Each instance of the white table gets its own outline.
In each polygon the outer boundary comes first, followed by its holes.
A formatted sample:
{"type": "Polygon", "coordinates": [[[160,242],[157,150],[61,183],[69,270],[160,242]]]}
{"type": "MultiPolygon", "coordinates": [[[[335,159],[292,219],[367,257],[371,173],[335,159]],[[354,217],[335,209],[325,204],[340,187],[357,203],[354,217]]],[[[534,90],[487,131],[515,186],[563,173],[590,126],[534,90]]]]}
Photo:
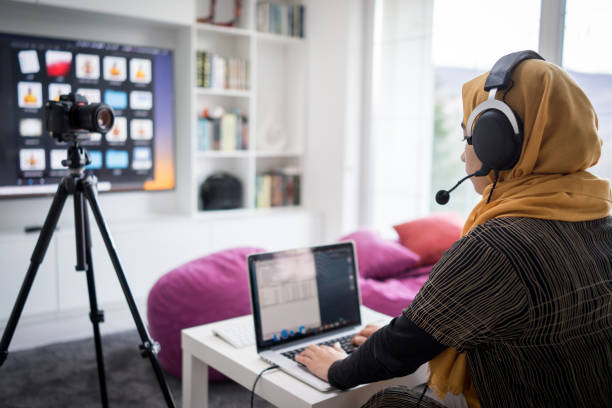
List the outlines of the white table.
{"type": "MultiPolygon", "coordinates": [[[[184,408],[208,408],[208,369],[209,365],[243,386],[250,390],[258,374],[270,365],[259,358],[255,345],[237,349],[211,332],[215,325],[243,323],[253,325],[252,316],[248,315],[237,318],[182,330],[181,338],[182,350],[182,394],[184,408]]],[[[263,374],[256,386],[255,393],[278,407],[318,407],[359,407],[364,403],[377,391],[386,387],[400,384],[414,386],[427,380],[426,366],[422,365],[414,374],[408,376],[360,386],[343,392],[339,391],[322,392],[277,369],[270,370],[263,374]]],[[[390,317],[362,306],[362,322],[384,324],[389,321],[390,317]]],[[[245,400],[245,406],[249,403],[245,400]]]]}

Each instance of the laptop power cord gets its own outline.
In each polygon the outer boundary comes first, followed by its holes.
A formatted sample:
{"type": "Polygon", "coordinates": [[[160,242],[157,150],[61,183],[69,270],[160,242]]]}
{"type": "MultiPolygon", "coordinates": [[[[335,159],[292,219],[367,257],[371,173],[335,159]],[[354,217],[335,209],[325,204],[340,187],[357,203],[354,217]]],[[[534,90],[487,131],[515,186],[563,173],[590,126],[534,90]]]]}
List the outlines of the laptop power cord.
{"type": "Polygon", "coordinates": [[[428,389],[428,384],[426,383],[424,388],[416,405],[416,408],[420,408],[419,407],[423,398],[425,394],[428,389]]]}
{"type": "Polygon", "coordinates": [[[277,365],[273,365],[271,366],[266,368],[261,371],[256,378],[251,391],[251,395],[250,404],[251,408],[253,408],[254,401],[255,389],[257,383],[261,377],[263,373],[269,370],[275,369],[280,367],[277,365]]]}

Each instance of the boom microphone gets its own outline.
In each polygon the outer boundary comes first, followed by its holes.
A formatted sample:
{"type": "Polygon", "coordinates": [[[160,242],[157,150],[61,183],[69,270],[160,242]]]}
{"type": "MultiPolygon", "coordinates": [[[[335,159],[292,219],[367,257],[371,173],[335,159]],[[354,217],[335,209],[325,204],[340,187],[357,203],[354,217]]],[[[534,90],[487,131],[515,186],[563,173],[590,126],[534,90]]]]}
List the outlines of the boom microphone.
{"type": "Polygon", "coordinates": [[[491,169],[483,165],[479,170],[473,173],[468,175],[463,178],[458,182],[449,190],[440,190],[436,193],[435,200],[439,205],[443,205],[447,204],[450,198],[450,193],[456,188],[463,182],[467,179],[476,176],[484,176],[488,174],[491,169]]]}

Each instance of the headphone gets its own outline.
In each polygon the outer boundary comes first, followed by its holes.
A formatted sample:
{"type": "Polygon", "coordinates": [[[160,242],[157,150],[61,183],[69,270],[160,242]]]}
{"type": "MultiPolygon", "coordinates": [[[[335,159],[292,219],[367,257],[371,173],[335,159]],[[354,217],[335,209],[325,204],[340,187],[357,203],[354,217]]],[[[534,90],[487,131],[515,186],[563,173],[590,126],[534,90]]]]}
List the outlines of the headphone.
{"type": "Polygon", "coordinates": [[[466,142],[473,146],[476,155],[482,163],[481,169],[463,178],[450,190],[440,190],[436,195],[437,204],[445,204],[449,201],[451,191],[468,178],[475,176],[486,176],[492,169],[495,174],[495,181],[488,198],[488,203],[496,185],[499,171],[511,169],[518,162],[522,150],[523,138],[522,120],[503,100],[497,100],[495,97],[498,91],[511,88],[513,83],[511,76],[514,69],[522,62],[529,59],[536,59],[545,60],[538,53],[529,50],[512,53],[504,56],[495,63],[486,80],[484,90],[489,92],[488,99],[474,108],[469,117],[466,126],[466,142]]]}

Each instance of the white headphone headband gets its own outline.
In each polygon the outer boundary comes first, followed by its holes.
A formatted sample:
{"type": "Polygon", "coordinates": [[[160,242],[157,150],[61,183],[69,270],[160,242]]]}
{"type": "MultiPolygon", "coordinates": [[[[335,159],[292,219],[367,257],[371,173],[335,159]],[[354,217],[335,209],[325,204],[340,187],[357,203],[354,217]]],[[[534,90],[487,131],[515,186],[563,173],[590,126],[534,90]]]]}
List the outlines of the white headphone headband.
{"type": "Polygon", "coordinates": [[[518,123],[512,109],[505,103],[494,98],[498,88],[494,88],[489,91],[489,96],[487,100],[476,107],[470,114],[466,128],[468,137],[471,137],[473,133],[473,125],[476,118],[482,113],[487,110],[494,109],[501,111],[509,120],[515,134],[518,135],[519,133],[518,123]]]}

